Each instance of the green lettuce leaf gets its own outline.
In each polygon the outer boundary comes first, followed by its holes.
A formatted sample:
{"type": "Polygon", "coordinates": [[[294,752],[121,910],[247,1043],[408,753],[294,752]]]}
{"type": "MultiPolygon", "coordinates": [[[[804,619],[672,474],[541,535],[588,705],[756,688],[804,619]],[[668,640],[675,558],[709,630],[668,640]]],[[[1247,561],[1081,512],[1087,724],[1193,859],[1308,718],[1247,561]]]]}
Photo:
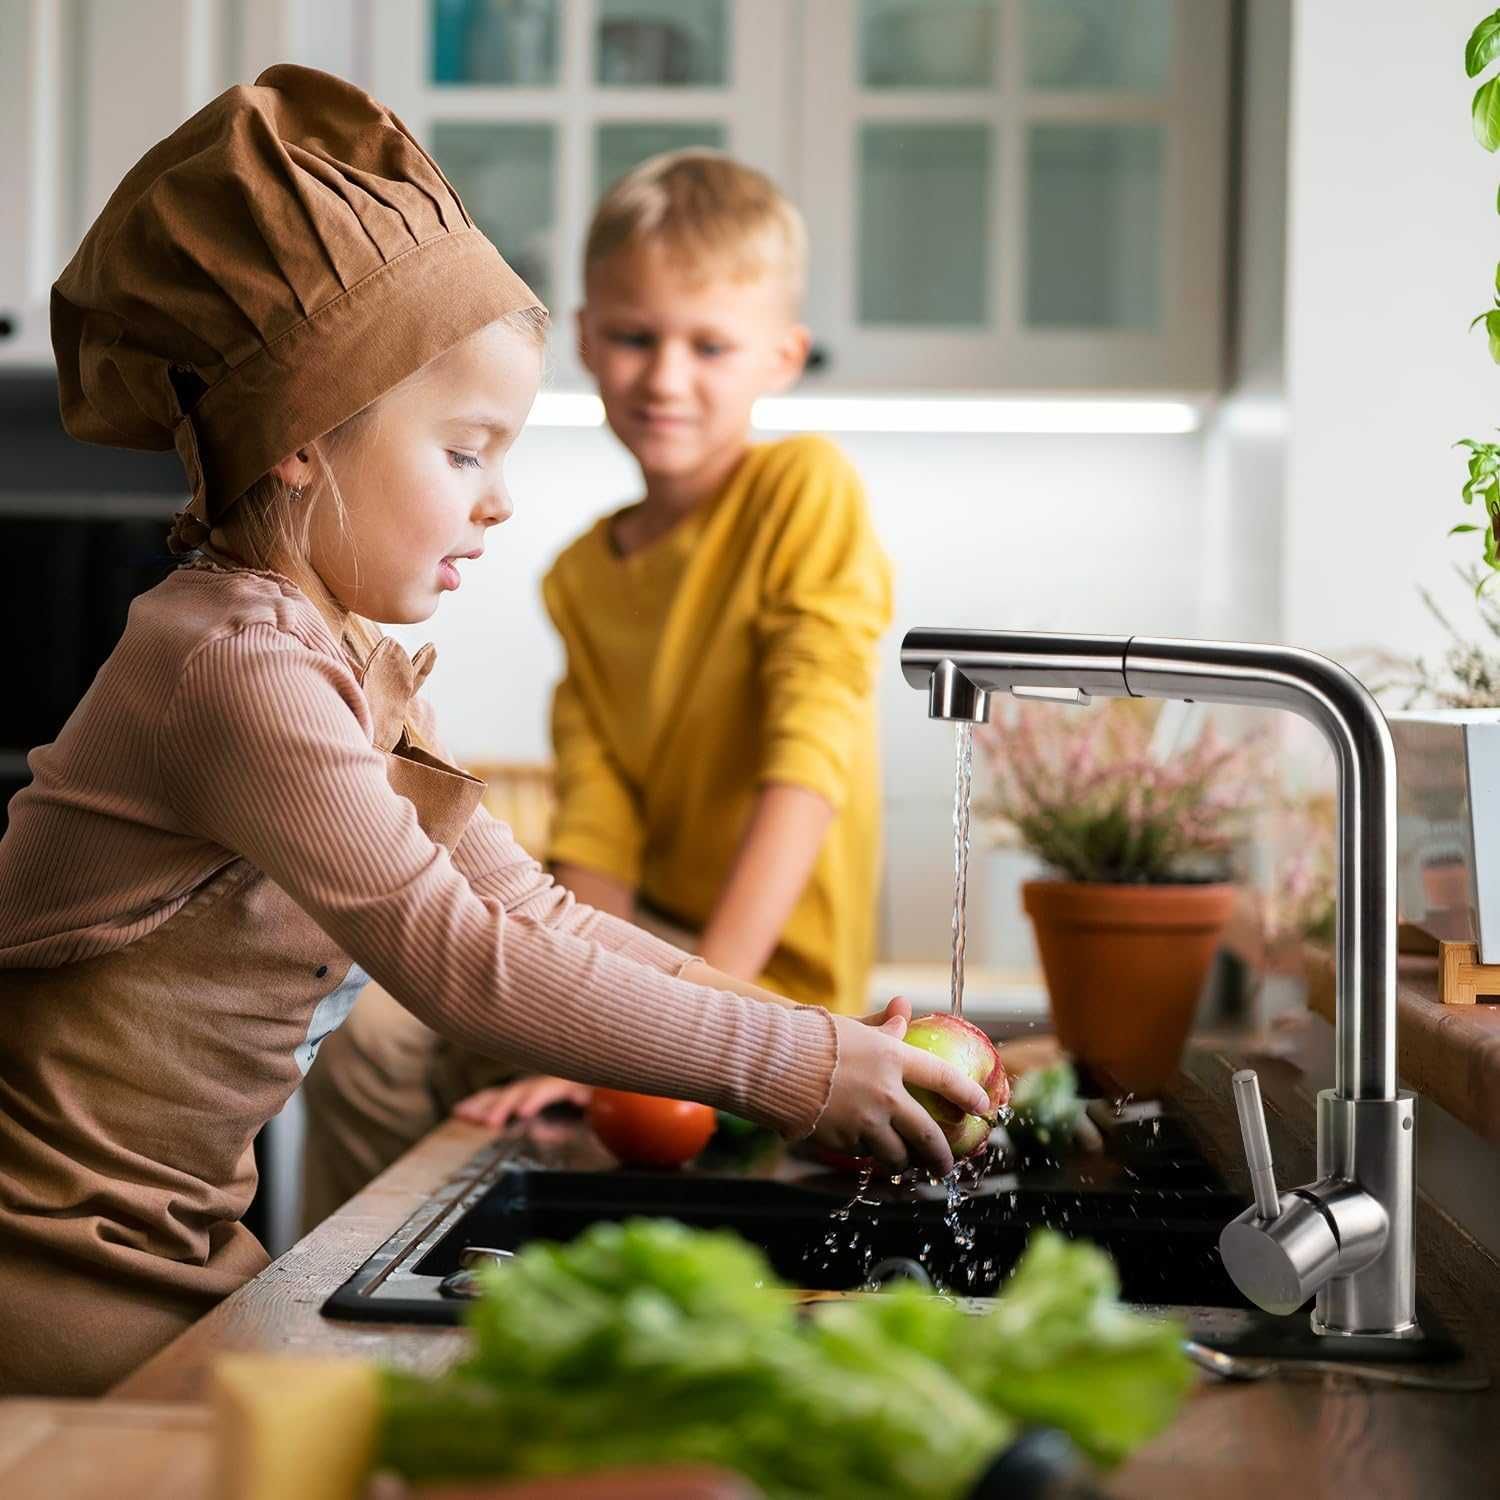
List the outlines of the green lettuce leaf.
{"type": "Polygon", "coordinates": [[[1063,1146],[1074,1136],[1083,1106],[1078,1094],[1076,1073],[1069,1062],[1063,1060],[1045,1067],[1030,1070],[1016,1078],[1009,1101],[1013,1119],[1006,1126],[1031,1135],[1044,1146],[1054,1141],[1063,1146]]]}
{"type": "Polygon", "coordinates": [[[706,1462],[738,1470],[774,1500],[921,1495],[958,1500],[1025,1421],[1060,1425],[1100,1460],[1115,1459],[1168,1421],[1187,1379],[1177,1331],[1151,1324],[1118,1306],[1112,1266],[1101,1251],[1039,1235],[994,1308],[976,1318],[952,1301],[911,1287],[832,1306],[804,1320],[760,1253],[731,1233],[694,1231],[667,1220],[596,1225],[568,1245],[535,1244],[486,1276],[485,1295],[473,1312],[474,1354],[453,1373],[436,1381],[392,1372],[385,1382],[381,1461],[412,1479],[559,1474],[628,1463],[706,1462]]]}

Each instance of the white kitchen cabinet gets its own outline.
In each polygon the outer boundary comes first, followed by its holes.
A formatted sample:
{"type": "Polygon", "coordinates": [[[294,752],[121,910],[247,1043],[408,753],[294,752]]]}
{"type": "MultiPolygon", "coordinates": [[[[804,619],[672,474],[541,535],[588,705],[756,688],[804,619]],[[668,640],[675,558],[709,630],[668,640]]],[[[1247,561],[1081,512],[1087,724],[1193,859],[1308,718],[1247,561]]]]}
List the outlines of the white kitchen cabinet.
{"type": "Polygon", "coordinates": [[[0,239],[0,313],[16,330],[0,340],[0,363],[47,361],[46,290],[120,175],[150,144],[225,85],[282,58],[329,68],[368,86],[397,110],[454,178],[476,218],[554,309],[553,385],[587,388],[573,351],[572,312],[581,297],[581,239],[600,190],[648,154],[694,143],[720,146],[769,172],[804,209],[812,243],[807,319],[826,361],[807,384],[824,392],[1210,392],[1220,385],[1228,176],[1229,0],[257,0],[0,0],[0,191],[22,229],[0,239]]]}
{"type": "Polygon", "coordinates": [[[63,32],[59,10],[50,0],[0,0],[0,204],[4,204],[5,232],[0,235],[0,363],[40,363],[51,359],[46,320],[48,289],[55,272],[65,224],[67,181],[63,170],[67,136],[62,94],[63,32]]]}
{"type": "Polygon", "coordinates": [[[0,0],[0,196],[6,232],[0,236],[0,317],[10,328],[0,339],[0,367],[51,365],[47,309],[50,287],[123,175],[148,149],[231,83],[250,80],[274,61],[296,61],[357,78],[363,70],[363,0],[24,0],[0,0]]]}
{"type": "Polygon", "coordinates": [[[1221,0],[812,0],[804,9],[803,96],[818,128],[805,131],[799,165],[812,249],[810,309],[831,357],[825,381],[849,389],[1208,392],[1220,383],[1229,48],[1228,5],[1221,0]]]}
{"type": "Polygon", "coordinates": [[[577,383],[569,315],[580,297],[580,247],[593,202],[609,181],[652,152],[692,144],[720,145],[771,173],[805,210],[813,247],[807,317],[826,362],[813,379],[826,391],[1213,391],[1221,377],[1230,50],[1228,0],[429,0],[370,3],[374,89],[400,111],[455,179],[479,220],[560,316],[553,351],[561,386],[577,383]]]}
{"type": "Polygon", "coordinates": [[[720,146],[785,182],[790,162],[789,92],[795,46],[793,0],[426,0],[422,3],[370,3],[372,89],[401,115],[452,178],[474,217],[555,312],[551,355],[555,386],[582,388],[588,383],[576,363],[571,316],[581,297],[581,249],[593,205],[605,187],[641,160],[662,151],[695,145],[720,146]]]}

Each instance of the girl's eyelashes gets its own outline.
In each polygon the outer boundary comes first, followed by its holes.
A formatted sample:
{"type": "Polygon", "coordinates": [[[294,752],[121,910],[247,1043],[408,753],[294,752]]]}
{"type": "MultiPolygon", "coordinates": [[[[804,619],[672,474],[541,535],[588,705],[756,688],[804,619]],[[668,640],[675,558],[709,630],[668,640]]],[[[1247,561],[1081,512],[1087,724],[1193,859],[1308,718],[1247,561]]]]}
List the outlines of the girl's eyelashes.
{"type": "Polygon", "coordinates": [[[480,461],[476,455],[459,450],[449,449],[448,455],[451,466],[457,469],[477,469],[481,467],[480,461]]]}

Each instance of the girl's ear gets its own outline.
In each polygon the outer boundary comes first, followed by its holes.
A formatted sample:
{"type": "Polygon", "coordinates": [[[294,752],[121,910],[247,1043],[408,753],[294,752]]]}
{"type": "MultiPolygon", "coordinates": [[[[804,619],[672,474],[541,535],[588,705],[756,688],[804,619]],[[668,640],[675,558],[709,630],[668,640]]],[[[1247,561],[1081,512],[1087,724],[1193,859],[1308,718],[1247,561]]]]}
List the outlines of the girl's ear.
{"type": "Polygon", "coordinates": [[[301,449],[277,462],[271,471],[289,488],[298,489],[307,485],[312,477],[312,465],[306,449],[301,449]]]}

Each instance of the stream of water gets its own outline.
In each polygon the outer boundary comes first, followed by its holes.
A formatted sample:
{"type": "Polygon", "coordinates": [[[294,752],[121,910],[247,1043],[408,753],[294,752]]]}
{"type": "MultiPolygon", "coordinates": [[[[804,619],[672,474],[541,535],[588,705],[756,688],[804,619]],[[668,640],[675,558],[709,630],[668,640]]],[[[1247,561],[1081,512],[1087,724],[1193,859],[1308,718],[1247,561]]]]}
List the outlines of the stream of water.
{"type": "Polygon", "coordinates": [[[968,861],[970,846],[970,813],[973,759],[972,724],[962,723],[957,726],[956,781],[954,808],[955,878],[950,1011],[961,1018],[963,1012],[964,970],[966,939],[966,902],[968,861]]]}

